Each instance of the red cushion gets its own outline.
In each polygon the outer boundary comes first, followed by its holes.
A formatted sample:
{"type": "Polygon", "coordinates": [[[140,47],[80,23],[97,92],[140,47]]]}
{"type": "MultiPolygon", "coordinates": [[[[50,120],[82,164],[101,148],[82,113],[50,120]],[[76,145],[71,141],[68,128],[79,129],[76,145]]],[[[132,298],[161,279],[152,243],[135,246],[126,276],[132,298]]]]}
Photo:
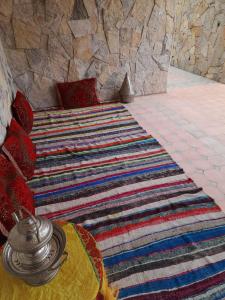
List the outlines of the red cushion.
{"type": "MultiPolygon", "coordinates": [[[[1,225],[0,228],[2,228],[2,224],[8,232],[15,224],[12,218],[12,214],[19,205],[21,205],[28,209],[33,215],[35,211],[33,201],[33,195],[25,181],[17,172],[10,161],[2,155],[0,153],[0,213],[0,221],[1,225]]],[[[5,232],[2,233],[5,234],[5,232]]]]}
{"type": "Polygon", "coordinates": [[[12,107],[13,115],[18,122],[26,132],[28,134],[31,132],[33,124],[33,112],[31,107],[29,103],[26,99],[26,98],[21,92],[17,91],[15,100],[14,101],[12,105],[12,107]]]}
{"type": "Polygon", "coordinates": [[[33,176],[35,165],[36,159],[36,155],[35,146],[29,137],[19,124],[13,118],[11,121],[10,127],[8,128],[7,135],[6,139],[2,147],[2,149],[5,154],[13,164],[18,166],[24,176],[29,179],[33,176]]]}
{"type": "Polygon", "coordinates": [[[91,106],[96,105],[100,104],[99,103],[96,93],[96,79],[94,78],[89,78],[91,79],[86,79],[74,82],[72,82],[58,83],[57,85],[60,101],[61,106],[65,109],[74,108],[79,108],[91,106]]]}

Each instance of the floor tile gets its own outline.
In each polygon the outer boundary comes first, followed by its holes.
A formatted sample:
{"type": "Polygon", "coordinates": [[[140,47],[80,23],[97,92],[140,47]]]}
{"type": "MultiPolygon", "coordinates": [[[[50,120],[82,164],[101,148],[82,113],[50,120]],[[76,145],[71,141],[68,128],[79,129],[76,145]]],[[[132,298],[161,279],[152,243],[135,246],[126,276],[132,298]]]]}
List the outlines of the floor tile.
{"type": "Polygon", "coordinates": [[[183,168],[187,175],[195,181],[197,185],[202,187],[204,191],[214,198],[218,205],[225,211],[225,85],[207,79],[172,67],[171,66],[168,78],[168,92],[164,94],[160,94],[141,97],[136,97],[135,101],[127,105],[128,109],[142,126],[151,134],[158,139],[161,144],[171,155],[174,160],[183,168]]]}

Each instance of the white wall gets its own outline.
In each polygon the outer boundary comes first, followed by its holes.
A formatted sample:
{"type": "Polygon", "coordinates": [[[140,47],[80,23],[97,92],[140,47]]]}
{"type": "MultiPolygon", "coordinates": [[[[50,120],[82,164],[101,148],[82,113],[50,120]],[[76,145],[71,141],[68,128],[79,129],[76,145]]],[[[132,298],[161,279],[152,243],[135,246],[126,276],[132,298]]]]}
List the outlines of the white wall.
{"type": "Polygon", "coordinates": [[[9,124],[11,119],[11,103],[13,99],[14,91],[12,75],[11,74],[6,58],[2,45],[0,40],[0,145],[2,144],[5,138],[6,132],[6,128],[9,124]]]}

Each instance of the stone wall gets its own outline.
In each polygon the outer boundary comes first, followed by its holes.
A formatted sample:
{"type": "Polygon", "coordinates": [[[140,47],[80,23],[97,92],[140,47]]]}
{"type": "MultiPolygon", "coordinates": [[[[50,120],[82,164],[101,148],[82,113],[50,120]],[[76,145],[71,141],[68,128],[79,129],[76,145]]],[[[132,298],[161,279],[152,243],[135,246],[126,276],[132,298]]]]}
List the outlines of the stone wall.
{"type": "Polygon", "coordinates": [[[192,0],[188,1],[184,0],[177,0],[174,36],[171,64],[185,70],[201,75],[211,79],[225,83],[225,1],[217,0],[192,0]]]}
{"type": "Polygon", "coordinates": [[[9,124],[11,120],[11,104],[14,94],[14,89],[12,76],[9,68],[7,62],[2,45],[0,40],[0,146],[3,142],[6,134],[6,128],[9,124]]]}
{"type": "Polygon", "coordinates": [[[71,81],[91,77],[97,77],[99,96],[107,100],[118,98],[118,93],[126,72],[130,74],[136,94],[142,95],[166,91],[167,73],[169,62],[173,28],[174,0],[159,0],[13,0],[0,0],[0,32],[16,84],[27,96],[35,109],[56,105],[55,82],[71,81]]]}

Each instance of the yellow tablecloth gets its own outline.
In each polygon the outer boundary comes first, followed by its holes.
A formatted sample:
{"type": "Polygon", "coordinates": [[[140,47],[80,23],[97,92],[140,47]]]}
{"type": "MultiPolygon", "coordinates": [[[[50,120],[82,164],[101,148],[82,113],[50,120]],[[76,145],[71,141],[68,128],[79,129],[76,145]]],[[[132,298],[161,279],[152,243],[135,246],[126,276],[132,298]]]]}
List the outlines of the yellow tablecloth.
{"type": "Polygon", "coordinates": [[[108,286],[103,266],[102,267],[102,275],[98,274],[97,270],[94,266],[92,258],[86,248],[86,243],[74,225],[69,223],[62,224],[67,239],[66,250],[68,253],[68,258],[54,279],[48,284],[38,287],[33,287],[28,285],[21,280],[12,276],[3,269],[2,262],[0,262],[0,300],[59,300],[63,299],[74,300],[95,300],[96,298],[107,300],[113,300],[117,298],[113,296],[112,290],[108,286]]]}

